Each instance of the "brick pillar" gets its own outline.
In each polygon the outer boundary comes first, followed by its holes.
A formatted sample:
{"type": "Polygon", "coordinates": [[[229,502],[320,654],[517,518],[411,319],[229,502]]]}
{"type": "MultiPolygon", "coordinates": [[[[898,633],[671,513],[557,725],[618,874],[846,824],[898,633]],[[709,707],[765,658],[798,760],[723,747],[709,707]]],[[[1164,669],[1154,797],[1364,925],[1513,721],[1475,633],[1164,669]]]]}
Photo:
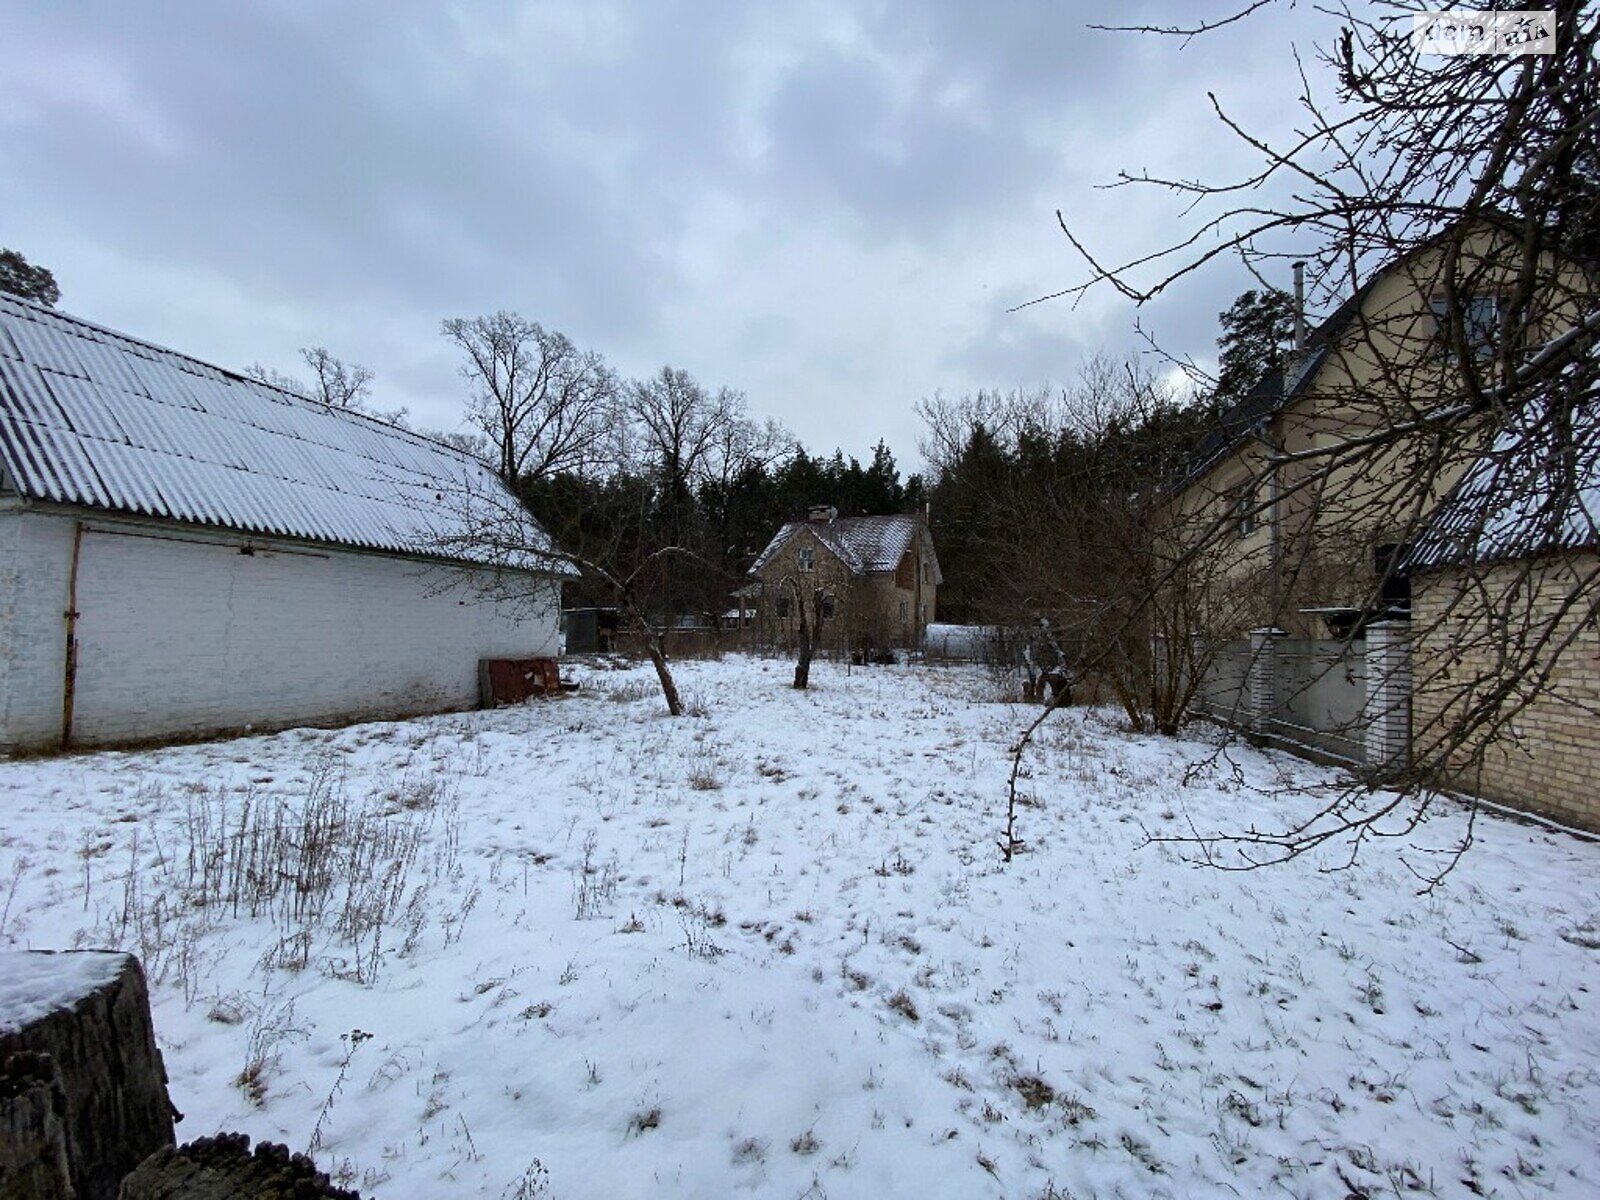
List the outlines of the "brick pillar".
{"type": "Polygon", "coordinates": [[[1270,732],[1270,722],[1277,714],[1276,657],[1276,641],[1286,635],[1282,629],[1271,627],[1252,630],[1250,634],[1250,656],[1246,685],[1248,710],[1244,715],[1248,729],[1253,733],[1264,735],[1270,732]]]}
{"type": "Polygon", "coordinates": [[[1411,704],[1411,652],[1408,621],[1388,620],[1368,624],[1365,633],[1366,714],[1365,755],[1367,766],[1381,773],[1403,769],[1409,761],[1411,704]]]}

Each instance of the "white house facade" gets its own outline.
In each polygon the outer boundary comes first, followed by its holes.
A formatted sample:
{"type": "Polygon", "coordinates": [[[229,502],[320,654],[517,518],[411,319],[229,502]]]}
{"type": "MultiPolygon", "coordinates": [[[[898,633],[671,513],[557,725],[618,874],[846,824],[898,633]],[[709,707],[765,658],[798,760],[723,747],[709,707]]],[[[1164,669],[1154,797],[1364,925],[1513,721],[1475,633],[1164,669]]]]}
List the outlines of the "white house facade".
{"type": "Polygon", "coordinates": [[[554,655],[558,646],[560,567],[546,539],[485,466],[444,444],[356,413],[327,407],[11,297],[0,296],[0,751],[96,745],[450,710],[477,703],[480,658],[554,655]],[[518,513],[517,542],[528,550],[508,566],[502,553],[477,550],[471,500],[490,499],[497,514],[518,513]]]}

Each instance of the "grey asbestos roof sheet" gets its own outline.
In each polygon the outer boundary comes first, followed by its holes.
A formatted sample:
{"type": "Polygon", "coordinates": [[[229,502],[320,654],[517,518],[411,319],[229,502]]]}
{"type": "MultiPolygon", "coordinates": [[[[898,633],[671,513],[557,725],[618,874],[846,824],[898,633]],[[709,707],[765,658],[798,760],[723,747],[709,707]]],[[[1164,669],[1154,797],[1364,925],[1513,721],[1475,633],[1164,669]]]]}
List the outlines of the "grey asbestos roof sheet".
{"type": "Polygon", "coordinates": [[[538,567],[551,542],[487,467],[454,448],[358,413],[334,409],[11,296],[0,295],[0,461],[14,487],[27,498],[381,551],[538,567]],[[477,547],[473,529],[490,512],[501,546],[519,541],[532,555],[477,547]]]}

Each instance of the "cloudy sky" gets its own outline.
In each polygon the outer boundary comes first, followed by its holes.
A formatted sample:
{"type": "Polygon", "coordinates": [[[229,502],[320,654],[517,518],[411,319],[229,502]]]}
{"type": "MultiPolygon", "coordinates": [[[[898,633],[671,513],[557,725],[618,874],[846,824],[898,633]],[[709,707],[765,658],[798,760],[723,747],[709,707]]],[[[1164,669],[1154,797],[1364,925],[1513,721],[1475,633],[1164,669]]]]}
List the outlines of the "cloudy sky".
{"type": "Polygon", "coordinates": [[[1216,313],[1251,281],[1236,263],[1210,269],[1137,312],[1107,292],[1008,312],[1014,304],[1080,281],[1085,271],[1055,224],[1058,208],[1109,258],[1149,250],[1179,227],[1177,202],[1155,190],[1103,190],[1118,172],[1217,177],[1250,161],[1210,115],[1207,92],[1264,135],[1293,127],[1297,47],[1308,62],[1330,27],[1310,9],[1285,3],[1196,42],[1090,30],[1091,22],[1166,24],[1230,12],[1230,3],[917,0],[770,3],[272,0],[7,0],[0,8],[0,243],[55,271],[66,311],[235,369],[257,362],[291,372],[298,347],[318,343],[377,372],[375,402],[436,430],[459,427],[465,390],[439,320],[509,308],[563,332],[633,376],[669,363],[747,394],[753,411],[783,419],[812,449],[862,454],[882,435],[906,467],[916,466],[919,397],[1070,380],[1086,353],[1134,351],[1136,317],[1168,346],[1201,357],[1213,352],[1216,313]]]}

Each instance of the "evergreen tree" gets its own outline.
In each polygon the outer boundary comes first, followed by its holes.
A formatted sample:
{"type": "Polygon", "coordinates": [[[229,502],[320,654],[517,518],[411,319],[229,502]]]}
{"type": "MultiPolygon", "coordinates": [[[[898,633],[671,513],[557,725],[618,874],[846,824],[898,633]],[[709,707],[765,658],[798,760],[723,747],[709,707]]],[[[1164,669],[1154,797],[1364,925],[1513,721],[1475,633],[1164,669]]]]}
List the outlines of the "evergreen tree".
{"type": "Polygon", "coordinates": [[[60,290],[51,271],[43,267],[30,264],[20,252],[6,248],[0,250],[0,292],[6,292],[48,306],[54,306],[60,299],[60,290]]]}
{"type": "Polygon", "coordinates": [[[1219,411],[1240,400],[1267,375],[1279,369],[1292,346],[1294,319],[1294,300],[1288,293],[1275,289],[1260,292],[1250,289],[1241,294],[1219,318],[1223,331],[1217,342],[1220,353],[1220,368],[1212,405],[1219,411]]]}

